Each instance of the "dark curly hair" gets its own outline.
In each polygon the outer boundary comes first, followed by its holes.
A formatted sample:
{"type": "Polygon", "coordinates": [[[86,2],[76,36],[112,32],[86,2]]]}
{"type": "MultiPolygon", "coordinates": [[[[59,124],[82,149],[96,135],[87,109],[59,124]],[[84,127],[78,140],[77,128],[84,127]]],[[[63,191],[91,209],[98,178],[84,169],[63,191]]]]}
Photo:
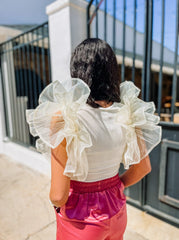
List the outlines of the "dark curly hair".
{"type": "Polygon", "coordinates": [[[119,69],[117,63],[116,57],[111,47],[104,41],[100,39],[96,38],[88,38],[79,44],[75,49],[71,57],[70,66],[71,77],[75,78],[79,78],[83,80],[89,87],[91,91],[90,95],[87,101],[87,103],[93,107],[98,107],[100,106],[93,101],[104,100],[108,102],[120,102],[120,78],[119,69]]]}

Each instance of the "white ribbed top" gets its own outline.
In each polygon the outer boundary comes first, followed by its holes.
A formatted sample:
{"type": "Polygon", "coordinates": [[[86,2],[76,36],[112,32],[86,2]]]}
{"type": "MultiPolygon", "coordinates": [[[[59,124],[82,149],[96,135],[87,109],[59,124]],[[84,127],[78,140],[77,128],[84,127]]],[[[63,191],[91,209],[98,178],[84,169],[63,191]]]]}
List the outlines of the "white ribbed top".
{"type": "Polygon", "coordinates": [[[115,102],[114,104],[109,107],[105,108],[99,107],[101,108],[94,108],[89,105],[84,106],[78,113],[78,117],[81,125],[82,123],[90,135],[92,143],[92,146],[85,149],[88,163],[88,174],[85,182],[91,182],[100,180],[108,178],[113,176],[118,173],[123,154],[126,141],[125,138],[125,132],[121,125],[116,120],[119,108],[115,102]]]}

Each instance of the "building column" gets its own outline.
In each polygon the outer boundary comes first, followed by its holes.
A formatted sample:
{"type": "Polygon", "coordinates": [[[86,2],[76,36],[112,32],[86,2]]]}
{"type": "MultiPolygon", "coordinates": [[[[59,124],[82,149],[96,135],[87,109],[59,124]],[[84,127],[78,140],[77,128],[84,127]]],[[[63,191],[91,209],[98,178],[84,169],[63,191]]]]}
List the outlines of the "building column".
{"type": "Polygon", "coordinates": [[[48,15],[49,23],[49,33],[50,45],[51,61],[52,77],[52,81],[58,80],[63,81],[70,77],[70,60],[72,52],[77,45],[86,38],[87,34],[86,27],[86,9],[88,3],[83,0],[58,0],[47,6],[46,11],[48,15]]]}

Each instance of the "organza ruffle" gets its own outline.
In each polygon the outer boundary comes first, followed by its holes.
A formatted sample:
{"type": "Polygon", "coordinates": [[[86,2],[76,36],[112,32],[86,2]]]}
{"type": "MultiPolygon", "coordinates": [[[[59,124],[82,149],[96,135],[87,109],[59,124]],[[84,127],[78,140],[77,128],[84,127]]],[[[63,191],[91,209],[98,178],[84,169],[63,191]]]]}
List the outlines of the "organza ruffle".
{"type": "Polygon", "coordinates": [[[88,163],[85,151],[84,151],[86,147],[90,147],[92,145],[90,135],[82,125],[80,125],[77,117],[77,113],[80,108],[85,104],[90,93],[90,90],[86,84],[82,80],[73,78],[72,80],[71,78],[62,84],[59,80],[55,81],[48,85],[42,92],[39,97],[39,104],[36,109],[32,109],[26,110],[26,118],[29,125],[31,134],[35,137],[36,136],[40,136],[36,141],[36,149],[40,152],[50,161],[51,157],[51,148],[54,149],[66,138],[67,147],[66,147],[68,158],[64,172],[64,175],[68,176],[75,180],[85,180],[87,176],[88,172],[88,163]]]}
{"type": "Polygon", "coordinates": [[[138,98],[139,92],[140,94],[140,89],[136,87],[132,81],[127,81],[127,80],[120,84],[120,95],[121,101],[119,111],[117,115],[117,121],[120,122],[122,127],[126,130],[126,148],[125,146],[122,162],[124,164],[124,168],[128,169],[130,165],[138,163],[149,154],[152,150],[161,140],[161,127],[156,125],[160,122],[160,117],[155,115],[155,107],[154,102],[146,102],[138,98]]]}

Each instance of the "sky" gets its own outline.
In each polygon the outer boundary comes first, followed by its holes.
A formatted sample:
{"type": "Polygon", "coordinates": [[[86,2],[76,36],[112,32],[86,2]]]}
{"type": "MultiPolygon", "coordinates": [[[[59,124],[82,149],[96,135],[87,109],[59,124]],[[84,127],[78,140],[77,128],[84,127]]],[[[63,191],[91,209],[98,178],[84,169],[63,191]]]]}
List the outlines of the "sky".
{"type": "MultiPolygon", "coordinates": [[[[175,47],[175,43],[176,21],[176,1],[178,0],[165,0],[165,19],[164,40],[164,46],[168,48],[173,51],[174,51],[175,47]]],[[[160,43],[161,41],[161,35],[162,7],[162,0],[153,0],[154,5],[153,6],[153,40],[154,40],[160,43]]],[[[137,31],[144,33],[145,17],[145,0],[137,0],[137,21],[136,25],[137,31]]],[[[133,27],[134,22],[133,17],[134,19],[134,0],[126,0],[126,24],[132,27],[133,27]]],[[[123,21],[123,0],[116,0],[116,18],[120,20],[121,21],[123,21]]],[[[113,15],[113,0],[108,0],[107,12],[113,15]]],[[[103,2],[100,8],[104,10],[104,2],[103,2]]],[[[95,3],[96,0],[94,0],[95,3]]]]}
{"type": "Polygon", "coordinates": [[[31,25],[36,24],[40,24],[48,20],[48,16],[46,14],[46,6],[55,1],[56,0],[0,0],[0,25],[5,24],[5,25],[22,24],[29,24],[31,25]]]}

